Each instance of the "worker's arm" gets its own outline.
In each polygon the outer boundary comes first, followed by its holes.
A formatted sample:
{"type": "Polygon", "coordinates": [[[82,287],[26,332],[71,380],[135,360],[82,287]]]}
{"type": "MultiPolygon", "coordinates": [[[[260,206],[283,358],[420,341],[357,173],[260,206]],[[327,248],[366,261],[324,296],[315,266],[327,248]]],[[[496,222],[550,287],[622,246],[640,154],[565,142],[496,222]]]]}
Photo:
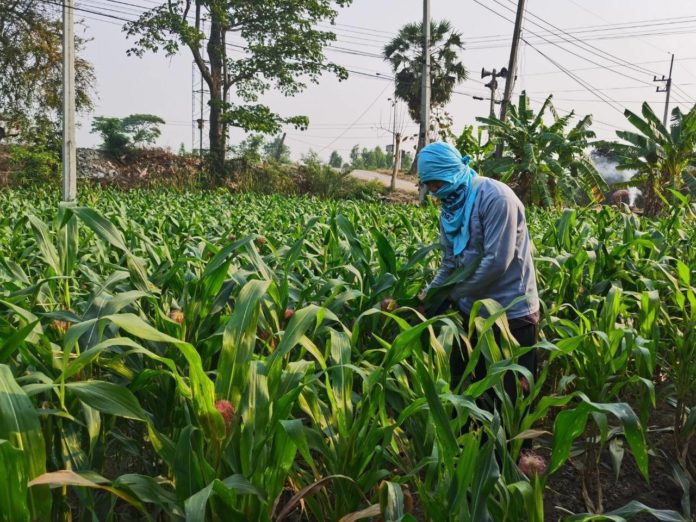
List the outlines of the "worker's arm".
{"type": "Polygon", "coordinates": [[[453,254],[453,246],[446,238],[441,224],[440,227],[440,232],[442,240],[443,251],[441,264],[439,269],[433,280],[431,282],[420,295],[425,296],[431,288],[437,287],[442,285],[457,267],[455,258],[453,254]]]}
{"type": "Polygon", "coordinates": [[[477,268],[469,278],[454,287],[450,295],[452,299],[459,299],[472,296],[481,296],[490,284],[503,275],[513,261],[516,247],[518,222],[517,215],[517,207],[505,197],[496,197],[485,203],[481,209],[483,234],[483,256],[477,268]]]}

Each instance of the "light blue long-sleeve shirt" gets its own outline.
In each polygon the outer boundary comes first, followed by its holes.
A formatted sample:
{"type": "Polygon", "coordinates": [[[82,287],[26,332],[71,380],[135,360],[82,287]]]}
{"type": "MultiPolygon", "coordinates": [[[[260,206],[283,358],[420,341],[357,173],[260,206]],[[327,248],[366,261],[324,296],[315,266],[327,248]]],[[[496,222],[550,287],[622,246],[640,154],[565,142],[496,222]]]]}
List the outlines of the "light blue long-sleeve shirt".
{"type": "Polygon", "coordinates": [[[457,301],[461,310],[468,314],[476,300],[487,298],[493,299],[505,307],[522,295],[526,298],[511,307],[507,314],[508,319],[520,318],[538,312],[539,306],[535,271],[532,256],[532,245],[527,228],[524,207],[512,190],[505,184],[490,178],[480,178],[477,198],[473,208],[470,224],[470,240],[465,250],[459,256],[453,256],[453,246],[440,227],[443,255],[442,263],[438,272],[428,288],[441,285],[454,270],[474,262],[482,254],[480,263],[475,271],[468,279],[454,287],[450,295],[452,299],[457,301]]]}

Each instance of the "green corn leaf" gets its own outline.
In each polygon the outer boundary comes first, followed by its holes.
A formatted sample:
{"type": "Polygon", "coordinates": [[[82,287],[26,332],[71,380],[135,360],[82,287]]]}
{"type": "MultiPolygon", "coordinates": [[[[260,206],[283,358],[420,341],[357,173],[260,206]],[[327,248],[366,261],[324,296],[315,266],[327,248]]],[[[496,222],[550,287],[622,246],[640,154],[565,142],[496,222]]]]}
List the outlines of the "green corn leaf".
{"type": "Polygon", "coordinates": [[[58,471],[45,473],[29,482],[31,490],[44,488],[49,485],[53,487],[60,486],[84,487],[106,491],[123,500],[140,511],[145,520],[152,521],[153,519],[140,501],[127,492],[121,489],[112,486],[107,479],[91,472],[86,472],[78,473],[71,470],[62,470],[58,471]]]}
{"type": "Polygon", "coordinates": [[[0,468],[3,474],[3,479],[0,483],[0,522],[29,522],[32,518],[29,510],[27,485],[28,481],[26,473],[25,460],[23,451],[13,446],[9,441],[0,439],[0,468]]]}
{"type": "MultiPolygon", "coordinates": [[[[18,461],[18,454],[8,449],[3,450],[3,456],[19,475],[14,477],[5,475],[4,481],[32,479],[44,473],[46,469],[46,458],[45,445],[38,414],[31,401],[15,380],[9,367],[5,365],[0,365],[0,440],[4,440],[21,452],[21,462],[18,461]]],[[[32,520],[49,520],[51,511],[51,497],[48,493],[48,488],[44,486],[30,490],[24,500],[29,507],[32,520]]]]}
{"type": "MultiPolygon", "coordinates": [[[[246,480],[242,475],[233,475],[223,480],[215,479],[207,486],[186,500],[185,504],[186,522],[205,522],[210,519],[206,515],[206,509],[210,498],[213,494],[221,496],[226,496],[232,492],[243,495],[254,495],[260,500],[265,503],[263,493],[246,480]]],[[[243,513],[237,512],[236,515],[240,521],[245,519],[243,513]]],[[[233,512],[227,515],[234,519],[233,512]]]]}
{"type": "Polygon", "coordinates": [[[192,426],[186,426],[180,433],[175,449],[173,470],[176,487],[175,493],[179,501],[183,501],[202,489],[210,481],[214,478],[215,471],[205,458],[203,450],[203,437],[201,431],[192,426]]]}
{"type": "Polygon", "coordinates": [[[678,513],[672,510],[654,509],[647,506],[637,501],[631,501],[626,505],[618,509],[602,514],[575,514],[563,520],[566,522],[583,522],[600,521],[627,522],[637,515],[643,513],[649,514],[659,521],[664,522],[689,522],[678,513]]]}
{"type": "Polygon", "coordinates": [[[97,211],[93,209],[85,207],[74,207],[69,210],[77,215],[83,223],[93,231],[100,238],[119,250],[125,253],[129,252],[122,232],[110,221],[97,211]]]}
{"type": "Polygon", "coordinates": [[[242,394],[247,385],[248,371],[256,341],[256,334],[261,302],[271,282],[254,280],[247,283],[242,289],[237,299],[234,311],[224,331],[217,378],[215,384],[215,390],[218,397],[228,400],[234,405],[239,405],[242,394]]]}
{"type": "Polygon", "coordinates": [[[91,407],[103,413],[144,422],[148,421],[147,415],[140,405],[137,399],[130,390],[122,386],[110,382],[93,380],[95,381],[83,381],[67,383],[64,385],[67,389],[82,401],[91,407]]]}
{"type": "Polygon", "coordinates": [[[194,405],[197,417],[205,429],[207,436],[212,439],[223,440],[226,436],[226,429],[222,417],[215,407],[215,396],[214,385],[204,370],[200,355],[190,344],[160,332],[133,314],[118,314],[109,316],[104,319],[112,322],[125,331],[141,339],[170,344],[178,348],[189,364],[189,376],[191,380],[194,405]]]}
{"type": "Polygon", "coordinates": [[[372,228],[371,233],[374,238],[377,245],[381,270],[384,272],[388,272],[393,274],[397,274],[397,266],[396,255],[394,249],[385,235],[375,228],[372,228]]]}
{"type": "Polygon", "coordinates": [[[450,465],[454,465],[454,456],[457,452],[457,443],[451,427],[449,419],[442,405],[440,398],[437,393],[433,380],[421,360],[417,359],[416,364],[417,376],[424,391],[427,402],[430,409],[430,414],[436,429],[436,436],[442,447],[442,454],[444,462],[450,465]]]}
{"type": "Polygon", "coordinates": [[[573,442],[584,433],[585,428],[590,408],[585,402],[576,408],[560,412],[557,416],[554,422],[551,459],[548,471],[550,474],[555,472],[568,460],[573,442]]]}

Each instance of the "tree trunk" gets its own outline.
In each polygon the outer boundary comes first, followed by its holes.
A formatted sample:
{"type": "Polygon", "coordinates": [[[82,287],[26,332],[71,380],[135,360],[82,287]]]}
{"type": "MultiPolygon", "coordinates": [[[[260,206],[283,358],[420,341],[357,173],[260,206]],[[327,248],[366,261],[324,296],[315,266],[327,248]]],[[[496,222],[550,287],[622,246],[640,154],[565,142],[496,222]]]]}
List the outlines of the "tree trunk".
{"type": "Polygon", "coordinates": [[[651,172],[648,177],[644,190],[644,199],[645,203],[644,208],[644,214],[649,217],[655,217],[659,215],[663,206],[663,200],[658,196],[657,175],[655,172],[651,172]]]}
{"type": "Polygon", "coordinates": [[[210,95],[209,139],[210,149],[210,160],[211,174],[218,184],[225,178],[226,137],[226,126],[223,121],[224,109],[224,101],[223,91],[224,84],[223,71],[226,55],[223,43],[223,29],[220,23],[214,17],[211,24],[210,38],[207,47],[210,66],[210,75],[211,79],[209,83],[210,95]]]}
{"type": "Polygon", "coordinates": [[[532,197],[532,177],[530,171],[525,171],[520,174],[515,189],[516,194],[522,203],[526,206],[530,205],[532,197]]]}

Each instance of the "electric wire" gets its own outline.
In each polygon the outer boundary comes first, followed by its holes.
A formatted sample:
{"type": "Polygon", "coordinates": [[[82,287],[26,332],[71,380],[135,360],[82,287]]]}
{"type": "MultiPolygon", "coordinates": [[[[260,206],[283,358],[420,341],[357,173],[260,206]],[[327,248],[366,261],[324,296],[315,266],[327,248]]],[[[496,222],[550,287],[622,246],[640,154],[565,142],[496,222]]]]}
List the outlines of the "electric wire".
{"type": "MultiPolygon", "coordinates": [[[[580,78],[551,58],[529,42],[524,38],[520,38],[523,41],[538,53],[540,54],[562,71],[577,83],[593,94],[598,98],[606,102],[613,109],[623,114],[623,113],[609,96],[601,94],[597,89],[588,82],[580,78]]],[[[473,1],[502,18],[510,22],[513,22],[504,15],[485,5],[480,0],[475,0],[473,1]]],[[[583,57],[586,60],[599,65],[591,60],[583,57]]],[[[565,49],[563,49],[573,54],[577,54],[565,49]]],[[[530,30],[529,33],[534,34],[530,30]]]]}

